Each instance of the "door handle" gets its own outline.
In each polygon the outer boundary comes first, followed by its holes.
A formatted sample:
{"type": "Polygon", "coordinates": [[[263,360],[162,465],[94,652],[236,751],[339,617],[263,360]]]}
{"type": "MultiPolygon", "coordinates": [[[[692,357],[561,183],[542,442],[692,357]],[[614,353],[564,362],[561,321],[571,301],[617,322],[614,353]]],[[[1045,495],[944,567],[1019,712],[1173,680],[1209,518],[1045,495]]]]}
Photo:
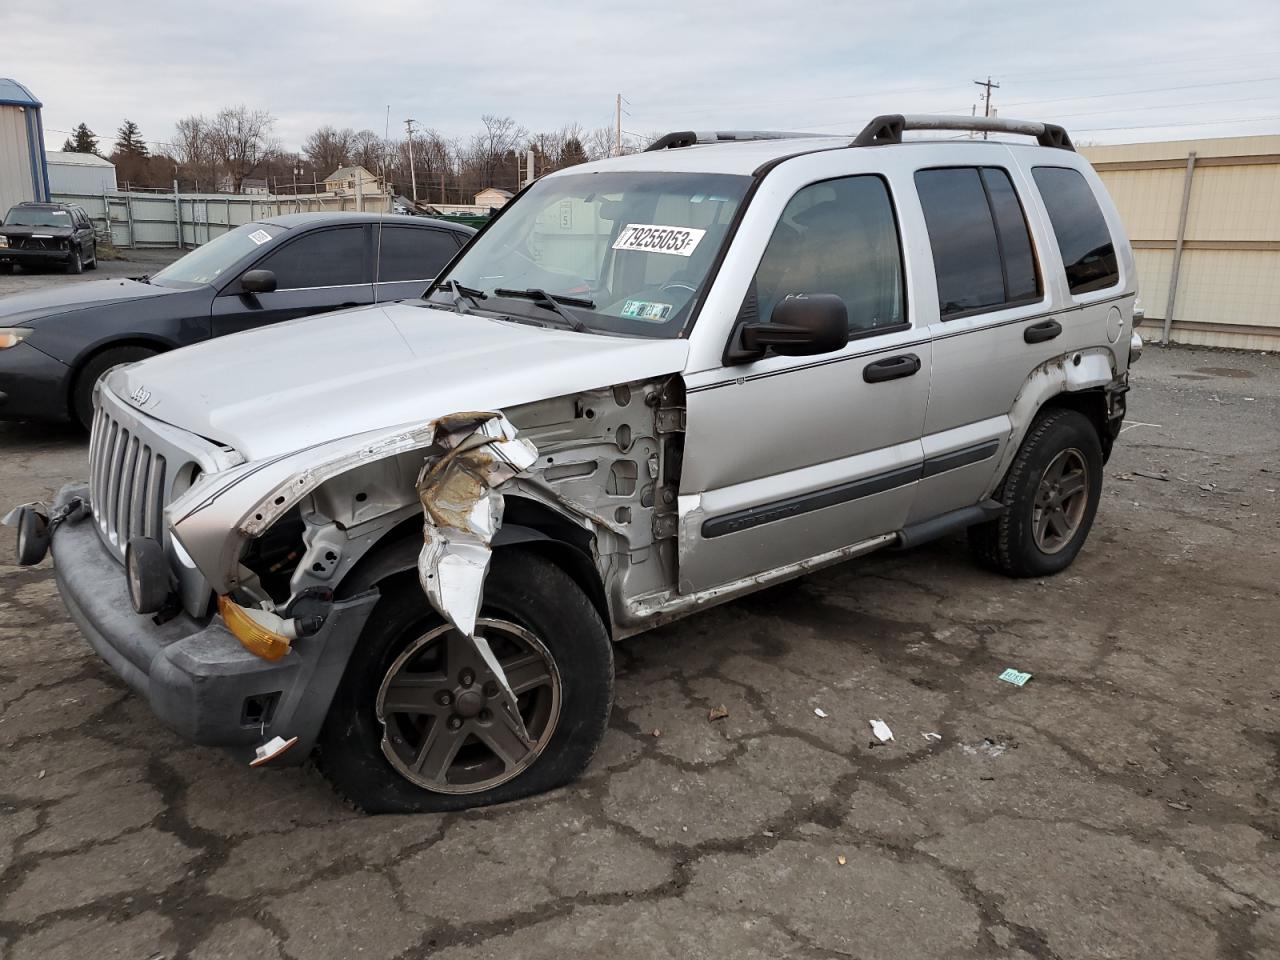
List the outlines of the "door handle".
{"type": "Polygon", "coordinates": [[[921,362],[918,356],[914,354],[905,354],[869,363],[863,370],[863,380],[868,383],[876,383],[911,376],[918,372],[921,367],[921,362]]]}
{"type": "Polygon", "coordinates": [[[1030,326],[1024,329],[1023,339],[1026,343],[1031,344],[1045,342],[1053,339],[1060,335],[1062,328],[1061,324],[1055,320],[1048,320],[1030,326]]]}

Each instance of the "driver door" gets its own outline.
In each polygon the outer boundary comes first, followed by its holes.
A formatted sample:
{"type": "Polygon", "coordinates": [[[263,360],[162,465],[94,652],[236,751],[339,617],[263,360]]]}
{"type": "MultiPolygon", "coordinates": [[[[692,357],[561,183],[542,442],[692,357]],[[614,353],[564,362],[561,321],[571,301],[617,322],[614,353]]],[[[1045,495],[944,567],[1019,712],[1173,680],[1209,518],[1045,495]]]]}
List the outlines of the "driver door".
{"type": "Polygon", "coordinates": [[[800,189],[787,204],[759,264],[741,316],[767,320],[774,305],[789,294],[838,294],[848,309],[851,341],[841,350],[818,356],[775,356],[687,375],[687,420],[680,503],[680,590],[695,592],[834,551],[902,528],[912,504],[923,463],[922,433],[929,390],[931,347],[927,333],[912,327],[907,314],[901,245],[888,185],[877,175],[859,175],[820,181],[800,189]]]}
{"type": "Polygon", "coordinates": [[[313,230],[276,248],[243,270],[267,269],[276,275],[277,289],[270,293],[247,293],[242,291],[238,278],[229,284],[214,301],[212,312],[212,336],[220,336],[317,313],[371,304],[374,300],[370,251],[370,230],[364,224],[313,230]]]}

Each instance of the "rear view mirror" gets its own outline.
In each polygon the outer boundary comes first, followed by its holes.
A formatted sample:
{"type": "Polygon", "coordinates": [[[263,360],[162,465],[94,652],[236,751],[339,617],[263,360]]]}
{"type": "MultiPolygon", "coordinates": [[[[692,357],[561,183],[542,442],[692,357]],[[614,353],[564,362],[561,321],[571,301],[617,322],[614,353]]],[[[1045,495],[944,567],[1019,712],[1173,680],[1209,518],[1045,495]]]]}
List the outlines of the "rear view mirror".
{"type": "Polygon", "coordinates": [[[847,310],[841,298],[831,294],[793,294],[785,297],[775,305],[769,321],[743,324],[739,336],[740,348],[732,351],[729,358],[731,362],[748,362],[763,357],[768,349],[779,355],[798,356],[822,354],[841,349],[848,343],[848,325],[847,310]]]}
{"type": "Polygon", "coordinates": [[[271,270],[263,269],[252,269],[243,274],[240,280],[241,292],[254,294],[274,292],[277,288],[277,280],[275,275],[271,270]]]}

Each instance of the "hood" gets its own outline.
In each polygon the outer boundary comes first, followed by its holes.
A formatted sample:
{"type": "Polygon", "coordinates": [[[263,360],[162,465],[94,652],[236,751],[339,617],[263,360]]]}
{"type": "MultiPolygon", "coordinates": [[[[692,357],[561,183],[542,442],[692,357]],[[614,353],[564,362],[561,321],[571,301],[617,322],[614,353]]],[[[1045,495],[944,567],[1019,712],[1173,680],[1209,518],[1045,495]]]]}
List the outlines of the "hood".
{"type": "Polygon", "coordinates": [[[48,289],[0,297],[0,325],[26,324],[45,318],[89,308],[181,292],[179,288],[162,287],[127,279],[113,279],[59,284],[48,289]]]}
{"type": "Polygon", "coordinates": [[[233,448],[250,461],[267,458],[368,431],[423,423],[453,412],[490,410],[681,371],[689,349],[687,340],[648,340],[576,333],[466,315],[410,301],[322,315],[221,338],[115,370],[106,386],[153,417],[233,448]]]}
{"type": "Polygon", "coordinates": [[[34,226],[13,224],[15,225],[0,225],[0,234],[9,237],[20,237],[25,238],[35,236],[63,239],[67,239],[73,236],[75,228],[59,226],[34,226]]]}

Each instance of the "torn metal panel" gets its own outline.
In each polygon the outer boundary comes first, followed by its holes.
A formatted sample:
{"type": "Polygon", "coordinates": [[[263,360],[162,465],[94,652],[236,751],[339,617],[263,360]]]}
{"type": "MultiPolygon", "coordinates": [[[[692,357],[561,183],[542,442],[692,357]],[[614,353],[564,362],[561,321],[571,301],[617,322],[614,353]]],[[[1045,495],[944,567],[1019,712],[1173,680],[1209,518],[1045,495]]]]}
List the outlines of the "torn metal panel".
{"type": "Polygon", "coordinates": [[[423,548],[418,561],[419,581],[435,609],[460,632],[473,639],[491,552],[491,541],[502,521],[503,497],[498,488],[537,461],[537,451],[531,442],[517,437],[515,428],[501,413],[467,413],[438,419],[436,441],[445,453],[422,468],[416,486],[425,516],[423,548]]]}

